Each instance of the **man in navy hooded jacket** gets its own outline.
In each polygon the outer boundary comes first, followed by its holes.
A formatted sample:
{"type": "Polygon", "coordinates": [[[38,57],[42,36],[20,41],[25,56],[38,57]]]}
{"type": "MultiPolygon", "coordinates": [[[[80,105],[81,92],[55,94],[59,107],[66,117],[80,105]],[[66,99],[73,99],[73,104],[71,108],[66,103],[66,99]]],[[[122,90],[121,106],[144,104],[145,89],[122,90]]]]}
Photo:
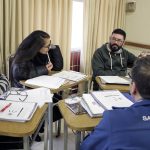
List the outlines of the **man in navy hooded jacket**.
{"type": "Polygon", "coordinates": [[[135,62],[131,72],[131,77],[132,81],[130,87],[130,92],[133,97],[135,101],[135,103],[131,106],[127,108],[120,108],[112,110],[109,110],[104,112],[102,121],[96,126],[94,130],[81,144],[81,150],[150,150],[150,143],[149,139],[150,135],[150,56],[145,56],[147,57],[138,58],[135,62]]]}

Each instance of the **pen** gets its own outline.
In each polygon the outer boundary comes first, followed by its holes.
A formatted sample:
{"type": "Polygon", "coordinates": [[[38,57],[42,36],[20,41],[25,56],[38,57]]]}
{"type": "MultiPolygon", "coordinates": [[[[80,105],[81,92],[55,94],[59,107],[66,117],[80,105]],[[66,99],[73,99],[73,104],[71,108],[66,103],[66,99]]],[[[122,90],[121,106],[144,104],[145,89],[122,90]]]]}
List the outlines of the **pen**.
{"type": "Polygon", "coordinates": [[[51,63],[50,58],[48,52],[47,54],[49,63],[51,63]]]}
{"type": "Polygon", "coordinates": [[[17,115],[17,118],[19,116],[23,109],[23,106],[17,115]]]}
{"type": "Polygon", "coordinates": [[[10,103],[8,104],[3,108],[0,110],[0,112],[4,112],[8,107],[11,107],[9,106],[13,103],[10,103]]]}

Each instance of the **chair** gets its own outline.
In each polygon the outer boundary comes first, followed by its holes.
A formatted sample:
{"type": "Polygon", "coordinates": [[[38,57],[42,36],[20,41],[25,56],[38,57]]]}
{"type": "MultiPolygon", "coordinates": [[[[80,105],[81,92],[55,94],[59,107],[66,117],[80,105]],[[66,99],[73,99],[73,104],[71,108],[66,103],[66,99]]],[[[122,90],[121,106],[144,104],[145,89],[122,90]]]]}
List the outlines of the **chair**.
{"type": "Polygon", "coordinates": [[[7,73],[8,77],[11,87],[13,86],[13,82],[11,70],[11,66],[14,58],[14,54],[12,54],[8,57],[7,62],[7,71],[8,69],[7,73]]]}

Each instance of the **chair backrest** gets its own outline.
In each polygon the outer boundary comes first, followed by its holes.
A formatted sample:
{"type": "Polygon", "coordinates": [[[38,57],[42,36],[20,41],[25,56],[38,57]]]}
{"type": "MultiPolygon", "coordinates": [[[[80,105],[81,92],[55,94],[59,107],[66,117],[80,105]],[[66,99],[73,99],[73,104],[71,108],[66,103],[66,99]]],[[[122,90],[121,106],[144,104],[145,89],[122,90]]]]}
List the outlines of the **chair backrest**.
{"type": "Polygon", "coordinates": [[[11,70],[11,66],[14,58],[14,54],[11,54],[8,58],[8,78],[11,86],[13,86],[13,79],[11,70]]]}
{"type": "Polygon", "coordinates": [[[53,64],[53,69],[51,70],[56,71],[61,71],[63,68],[63,57],[59,46],[57,45],[52,45],[49,51],[49,53],[50,59],[53,64]]]}

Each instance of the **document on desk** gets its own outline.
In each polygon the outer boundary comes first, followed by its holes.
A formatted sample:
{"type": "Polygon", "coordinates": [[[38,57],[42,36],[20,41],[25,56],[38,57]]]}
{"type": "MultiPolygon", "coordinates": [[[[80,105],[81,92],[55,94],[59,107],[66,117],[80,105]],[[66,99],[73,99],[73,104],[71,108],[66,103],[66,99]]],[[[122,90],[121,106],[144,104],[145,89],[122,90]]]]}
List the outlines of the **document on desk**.
{"type": "Polygon", "coordinates": [[[48,103],[52,102],[52,100],[53,94],[51,94],[50,89],[46,88],[41,87],[43,88],[29,89],[31,90],[17,91],[12,91],[12,89],[9,93],[9,91],[5,94],[8,94],[7,98],[5,99],[11,101],[16,101],[21,102],[19,101],[28,102],[36,102],[40,108],[41,107],[46,103],[48,103]],[[13,94],[14,93],[16,94],[13,94]]]}
{"type": "Polygon", "coordinates": [[[74,71],[70,70],[71,71],[65,71],[65,70],[60,72],[52,75],[55,77],[58,77],[69,80],[74,81],[79,81],[87,77],[86,75],[79,72],[74,71]]]}
{"type": "Polygon", "coordinates": [[[134,103],[132,102],[128,99],[120,92],[117,90],[108,90],[106,91],[95,91],[91,92],[91,94],[97,102],[100,105],[105,109],[110,110],[114,108],[112,107],[128,107],[132,105],[134,103]]]}
{"type": "Polygon", "coordinates": [[[28,84],[41,87],[44,87],[52,89],[57,89],[58,88],[65,83],[65,79],[63,79],[59,77],[44,75],[30,79],[26,80],[25,83],[28,84]]]}
{"type": "Polygon", "coordinates": [[[111,84],[120,84],[129,85],[130,83],[130,82],[126,77],[126,79],[122,77],[118,76],[99,76],[101,80],[102,83],[111,84]]]}
{"type": "Polygon", "coordinates": [[[10,101],[1,100],[0,103],[0,120],[11,121],[18,122],[22,122],[29,121],[32,117],[37,108],[37,103],[27,103],[23,102],[25,103],[20,102],[10,101]]]}

